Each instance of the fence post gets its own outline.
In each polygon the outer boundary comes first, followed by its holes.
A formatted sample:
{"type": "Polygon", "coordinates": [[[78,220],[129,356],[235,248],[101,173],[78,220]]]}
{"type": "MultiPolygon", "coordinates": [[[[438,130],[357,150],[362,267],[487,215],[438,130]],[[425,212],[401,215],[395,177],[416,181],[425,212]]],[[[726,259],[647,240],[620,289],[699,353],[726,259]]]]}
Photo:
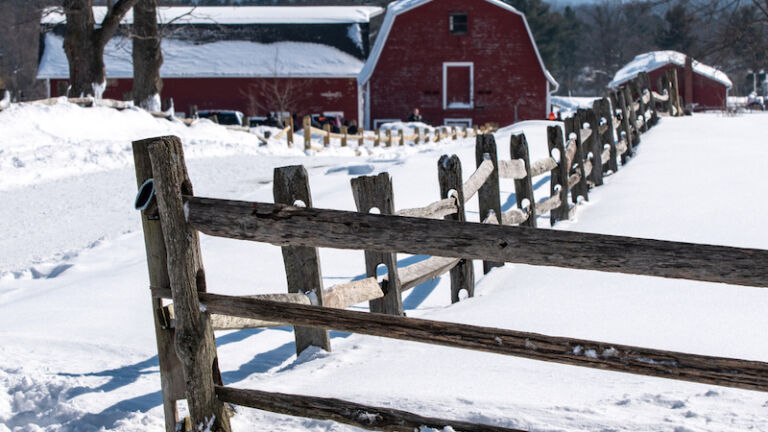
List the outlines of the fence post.
{"type": "Polygon", "coordinates": [[[596,112],[598,120],[598,125],[600,122],[600,118],[604,118],[607,128],[604,133],[599,133],[600,145],[602,149],[607,144],[610,150],[610,159],[604,164],[601,162],[603,172],[611,171],[615,173],[618,171],[617,154],[614,137],[614,125],[610,102],[607,98],[603,97],[602,99],[594,101],[593,106],[593,110],[596,112]]]}
{"type": "MultiPolygon", "coordinates": [[[[491,134],[486,135],[481,135],[476,137],[476,166],[479,167],[484,161],[487,155],[493,163],[493,171],[485,182],[478,191],[478,195],[480,222],[484,221],[493,211],[500,224],[502,215],[501,210],[497,148],[494,136],[491,134]]],[[[483,270],[486,275],[493,267],[501,267],[505,263],[483,261],[483,270]]]]}
{"type": "MultiPolygon", "coordinates": [[[[571,191],[572,202],[577,204],[579,196],[583,196],[584,200],[589,200],[589,186],[584,166],[586,154],[584,150],[584,143],[582,143],[580,134],[582,122],[580,115],[577,113],[572,117],[566,118],[564,122],[566,139],[573,133],[575,137],[577,149],[573,159],[578,165],[573,170],[581,175],[580,181],[574,185],[571,191]]],[[[571,171],[571,167],[569,167],[569,175],[571,171]]]]}
{"type": "Polygon", "coordinates": [[[398,130],[399,146],[404,146],[405,142],[404,137],[404,133],[403,129],[400,129],[398,130]]]}
{"type": "Polygon", "coordinates": [[[630,88],[633,92],[638,95],[639,107],[639,111],[640,115],[643,119],[642,125],[640,127],[641,132],[643,133],[647,132],[648,128],[648,119],[646,118],[647,108],[643,96],[642,80],[640,76],[638,76],[629,82],[630,88]]]}
{"type": "Polygon", "coordinates": [[[365,131],[363,128],[359,128],[358,131],[359,136],[358,141],[358,147],[363,147],[365,143],[365,131]]]}
{"type": "Polygon", "coordinates": [[[200,310],[198,292],[206,289],[197,231],[190,227],[186,222],[182,195],[193,195],[192,185],[187,174],[181,142],[177,137],[161,137],[152,141],[148,146],[161,225],[168,258],[168,273],[174,306],[176,335],[175,348],[183,366],[186,385],[186,398],[193,426],[202,428],[208,426],[210,430],[230,431],[229,416],[215,394],[214,384],[222,385],[217,358],[214,336],[208,313],[200,310]]]}
{"type": "MultiPolygon", "coordinates": [[[[185,398],[185,384],[182,365],[174,349],[175,330],[164,323],[160,318],[163,305],[163,299],[152,296],[152,307],[158,354],[158,358],[166,432],[175,432],[175,427],[178,420],[177,400],[185,398]]],[[[155,288],[170,289],[170,284],[167,267],[167,258],[161,223],[156,210],[142,211],[141,218],[144,236],[149,278],[149,286],[155,288]]],[[[140,188],[146,181],[153,178],[152,169],[147,146],[155,139],[132,142],[137,184],[140,188]]]]}
{"type": "Polygon", "coordinates": [[[381,139],[381,130],[377,128],[374,134],[374,147],[378,147],[380,145],[381,139]]]}
{"type": "Polygon", "coordinates": [[[311,119],[308,115],[303,118],[303,128],[304,142],[305,150],[311,150],[311,119]]]}
{"type": "MultiPolygon", "coordinates": [[[[459,158],[455,155],[450,156],[442,155],[438,162],[438,176],[440,188],[440,198],[443,199],[449,197],[449,193],[454,190],[458,211],[454,214],[446,216],[444,219],[449,220],[466,221],[464,201],[462,173],[461,164],[459,158]]],[[[450,270],[451,286],[451,302],[456,304],[460,299],[460,290],[466,290],[468,297],[474,297],[474,273],[472,260],[466,259],[461,259],[458,264],[450,270]]]]}
{"type": "Polygon", "coordinates": [[[649,93],[649,107],[651,111],[651,119],[649,122],[649,128],[653,126],[657,123],[658,119],[658,115],[654,93],[652,88],[652,84],[649,76],[647,72],[642,72],[638,75],[642,82],[644,87],[646,87],[649,93]]]}
{"type": "Polygon", "coordinates": [[[288,128],[286,136],[287,142],[290,145],[292,145],[294,141],[294,122],[293,117],[289,115],[287,119],[287,122],[288,128]]]}
{"type": "Polygon", "coordinates": [[[386,132],[386,145],[387,147],[391,147],[393,144],[392,135],[392,131],[391,129],[387,129],[386,132]]]}
{"type": "Polygon", "coordinates": [[[683,116],[684,112],[681,101],[680,102],[679,85],[677,71],[676,69],[669,69],[667,72],[671,87],[671,100],[676,111],[676,116],[683,116]]]}
{"type": "Polygon", "coordinates": [[[346,147],[347,145],[348,134],[348,130],[347,126],[342,126],[341,129],[341,134],[343,135],[341,141],[341,145],[342,147],[346,147]]]}
{"type": "Polygon", "coordinates": [[[599,120],[596,113],[593,109],[587,109],[585,110],[579,110],[581,120],[588,123],[592,132],[585,146],[592,155],[592,170],[589,177],[591,181],[595,186],[599,186],[603,184],[602,176],[603,172],[603,166],[601,158],[602,151],[602,147],[599,134],[599,120]]]}
{"type": "Polygon", "coordinates": [[[623,89],[618,89],[616,92],[616,97],[621,111],[622,121],[622,125],[621,130],[626,141],[627,149],[621,156],[621,161],[622,165],[625,165],[628,158],[634,155],[632,130],[630,124],[630,112],[627,104],[625,95],[623,89]]]}
{"type": "Polygon", "coordinates": [[[557,220],[567,220],[569,217],[568,188],[568,170],[564,163],[565,153],[562,129],[558,126],[550,126],[547,128],[548,136],[548,145],[550,154],[553,158],[553,150],[557,149],[560,155],[560,160],[555,168],[551,169],[550,188],[551,197],[559,193],[561,204],[560,206],[550,211],[550,222],[553,227],[557,220]]]}
{"type": "Polygon", "coordinates": [[[456,127],[454,125],[451,130],[452,134],[452,138],[453,140],[457,140],[458,138],[458,131],[456,127]]]}
{"type": "MultiPolygon", "coordinates": [[[[323,306],[323,288],[319,255],[316,247],[282,246],[282,252],[289,293],[314,293],[320,306],[323,306]]],[[[307,208],[313,207],[307,172],[302,165],[274,168],[273,194],[275,203],[291,205],[295,205],[297,201],[302,201],[307,208]]],[[[327,351],[331,350],[329,335],[327,330],[319,328],[301,327],[294,327],[297,355],[309,346],[319,347],[327,351]]]]}
{"type": "Polygon", "coordinates": [[[330,138],[331,130],[330,125],[331,124],[327,123],[323,126],[324,133],[325,131],[323,138],[324,142],[324,146],[327,147],[330,145],[330,141],[331,137],[330,138]]]}
{"type": "Polygon", "coordinates": [[[632,141],[633,145],[632,147],[633,151],[632,154],[634,154],[634,148],[640,144],[641,139],[641,135],[640,131],[637,126],[637,116],[636,111],[634,107],[634,100],[629,86],[623,87],[624,98],[628,108],[630,128],[632,137],[632,141]]]}
{"type": "Polygon", "coordinates": [[[511,159],[523,159],[527,175],[524,179],[514,180],[516,200],[518,208],[524,210],[523,205],[523,201],[527,199],[529,203],[528,208],[528,219],[520,225],[536,228],[536,222],[535,199],[533,191],[530,162],[527,140],[524,134],[511,135],[510,149],[511,159]]]}
{"type": "MultiPolygon", "coordinates": [[[[387,267],[388,277],[382,284],[382,289],[386,295],[382,298],[370,301],[370,311],[373,312],[394,315],[403,315],[403,310],[400,283],[398,275],[397,258],[396,253],[385,253],[365,251],[366,277],[377,277],[377,268],[381,263],[387,267]]],[[[358,212],[369,213],[371,209],[378,208],[380,214],[394,214],[393,192],[391,179],[388,173],[382,173],[376,176],[361,176],[351,180],[352,191],[358,212]]]]}
{"type": "Polygon", "coordinates": [[[414,144],[416,145],[420,144],[421,140],[421,136],[422,130],[417,127],[414,128],[415,136],[415,140],[414,144]]]}

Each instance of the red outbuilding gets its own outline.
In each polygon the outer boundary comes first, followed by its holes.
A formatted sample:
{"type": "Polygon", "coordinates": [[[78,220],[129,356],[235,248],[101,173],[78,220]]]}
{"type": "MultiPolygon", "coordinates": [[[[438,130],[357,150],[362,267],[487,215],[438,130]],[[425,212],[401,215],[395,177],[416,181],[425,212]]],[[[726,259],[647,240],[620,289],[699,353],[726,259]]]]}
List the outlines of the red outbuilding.
{"type": "MultiPolygon", "coordinates": [[[[384,12],[382,8],[361,6],[297,7],[272,7],[159,7],[158,17],[171,36],[163,39],[162,46],[164,60],[160,71],[163,81],[162,98],[173,98],[175,111],[180,114],[188,113],[193,105],[200,110],[220,109],[241,111],[248,116],[264,116],[269,113],[305,115],[316,114],[338,116],[350,121],[359,121],[361,105],[357,79],[369,52],[369,20],[384,12]]],[[[102,97],[120,100],[131,99],[133,73],[130,32],[133,17],[130,12],[122,22],[117,35],[107,44],[104,56],[107,80],[102,87],[102,97]]],[[[52,13],[46,15],[42,24],[45,35],[37,77],[47,82],[50,96],[67,95],[69,68],[63,47],[64,15],[52,13]]],[[[95,20],[100,23],[106,13],[105,7],[94,7],[95,20]]]]}
{"type": "Polygon", "coordinates": [[[373,48],[359,77],[363,97],[365,125],[369,128],[384,122],[405,119],[415,107],[419,109],[426,123],[468,125],[497,122],[505,125],[520,120],[546,118],[549,108],[549,96],[559,86],[544,65],[524,15],[513,7],[498,0],[400,0],[390,4],[373,48]]]}
{"type": "Polygon", "coordinates": [[[695,110],[724,109],[727,101],[728,91],[732,86],[732,82],[725,73],[711,66],[706,65],[676,51],[657,51],[639,55],[617,72],[609,86],[611,88],[617,88],[636,77],[641,72],[648,72],[653,90],[658,91],[658,79],[670,69],[676,69],[678,78],[678,88],[686,106],[695,110]]]}

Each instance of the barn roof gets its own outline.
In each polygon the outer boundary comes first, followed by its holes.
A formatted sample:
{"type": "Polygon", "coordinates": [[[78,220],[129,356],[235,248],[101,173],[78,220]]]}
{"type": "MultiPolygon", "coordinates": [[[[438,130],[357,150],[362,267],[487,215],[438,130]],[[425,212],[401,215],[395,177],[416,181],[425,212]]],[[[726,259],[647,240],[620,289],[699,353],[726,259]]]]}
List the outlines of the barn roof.
{"type": "MultiPolygon", "coordinates": [[[[615,75],[613,79],[608,85],[611,88],[615,88],[628,81],[634,78],[641,72],[650,72],[671,63],[681,67],[685,65],[686,54],[675,51],[656,51],[638,55],[630,62],[619,70],[615,75]]],[[[706,65],[693,59],[693,71],[698,74],[706,77],[723,84],[728,88],[732,88],[732,82],[725,73],[711,66],[706,65]]]]}
{"type": "MultiPolygon", "coordinates": [[[[384,8],[371,6],[266,6],[206,7],[177,7],[158,7],[158,18],[161,23],[190,24],[322,24],[349,23],[367,23],[372,18],[382,13],[384,8]]],[[[64,23],[66,18],[59,8],[49,8],[43,15],[42,24],[54,25],[64,23]]],[[[97,6],[93,8],[95,22],[100,23],[106,15],[107,7],[97,6]]],[[[120,24],[133,24],[133,11],[130,10],[120,24]]]]}
{"type": "MultiPolygon", "coordinates": [[[[396,17],[401,14],[416,8],[432,1],[433,0],[398,0],[389,4],[385,18],[371,53],[366,62],[358,78],[359,83],[364,84],[370,79],[374,71],[396,17]]],[[[524,23],[538,60],[542,70],[547,80],[553,87],[553,91],[557,89],[559,85],[547,69],[544,63],[537,47],[525,15],[512,6],[501,1],[497,0],[484,0],[490,3],[504,9],[521,16],[524,23]]]]}
{"type": "MultiPolygon", "coordinates": [[[[222,41],[200,44],[171,39],[163,39],[162,46],[164,60],[161,69],[161,77],[166,78],[253,77],[296,77],[353,78],[357,76],[363,65],[362,61],[333,47],[319,44],[302,42],[280,42],[267,44],[245,41],[222,41]]],[[[63,45],[63,37],[47,33],[45,37],[45,48],[38,70],[38,79],[68,79],[69,68],[63,45]]],[[[115,37],[107,45],[104,56],[107,78],[133,78],[131,43],[129,38],[115,37]]]]}

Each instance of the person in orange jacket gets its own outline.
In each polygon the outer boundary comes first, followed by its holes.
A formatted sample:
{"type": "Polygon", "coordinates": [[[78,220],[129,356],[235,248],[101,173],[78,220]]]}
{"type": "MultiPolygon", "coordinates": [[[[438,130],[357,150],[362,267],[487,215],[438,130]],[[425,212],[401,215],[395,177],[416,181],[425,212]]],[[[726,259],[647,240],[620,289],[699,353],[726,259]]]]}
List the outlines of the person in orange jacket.
{"type": "Polygon", "coordinates": [[[556,116],[554,112],[551,111],[548,116],[547,119],[551,121],[552,121],[556,120],[556,116]]]}

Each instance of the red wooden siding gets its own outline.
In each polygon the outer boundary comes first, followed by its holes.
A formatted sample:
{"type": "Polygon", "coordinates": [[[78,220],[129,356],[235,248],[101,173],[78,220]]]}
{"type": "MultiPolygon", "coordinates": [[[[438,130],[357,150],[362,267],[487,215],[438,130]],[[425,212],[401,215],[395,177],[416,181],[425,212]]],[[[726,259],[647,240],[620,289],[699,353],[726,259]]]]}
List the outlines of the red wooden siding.
{"type": "MultiPolygon", "coordinates": [[[[269,103],[259,107],[259,102],[276,99],[274,95],[269,95],[271,86],[275,81],[278,89],[291,88],[295,98],[293,111],[299,116],[328,111],[342,111],[345,119],[358,121],[358,90],[356,78],[185,78],[163,78],[162,98],[173,98],[176,111],[188,113],[191,105],[197,105],[198,109],[230,109],[242,111],[246,116],[267,115],[268,108],[277,111],[277,106],[270,108],[269,103]]],[[[125,94],[131,91],[132,79],[110,79],[104,97],[123,101],[125,94]]],[[[57,96],[58,82],[66,82],[66,80],[51,80],[51,88],[52,96],[57,96]]]]}
{"type": "MultiPolygon", "coordinates": [[[[547,110],[547,81],[521,16],[503,8],[481,0],[435,0],[397,16],[370,80],[370,108],[371,120],[387,118],[406,118],[413,108],[420,108],[426,123],[441,124],[447,118],[472,118],[474,125],[489,122],[508,124],[514,122],[516,104],[519,120],[545,118],[547,110]],[[474,66],[474,109],[443,109],[443,65],[447,62],[471,62],[474,66]],[[468,33],[460,35],[450,34],[449,23],[451,13],[466,13],[468,17],[468,33]]],[[[449,74],[449,101],[453,94],[464,90],[454,86],[453,69],[449,74]]],[[[457,78],[454,83],[458,86],[462,79],[457,78]]]]}
{"type": "MultiPolygon", "coordinates": [[[[693,103],[698,105],[695,109],[699,110],[704,109],[720,109],[726,106],[727,94],[727,88],[724,84],[702,75],[698,74],[694,71],[693,74],[693,103]]],[[[677,68],[679,90],[682,97],[684,97],[685,85],[685,67],[669,64],[648,73],[654,90],[658,91],[658,78],[664,74],[668,69],[677,68]]],[[[689,101],[683,101],[687,104],[689,101]]]]}

